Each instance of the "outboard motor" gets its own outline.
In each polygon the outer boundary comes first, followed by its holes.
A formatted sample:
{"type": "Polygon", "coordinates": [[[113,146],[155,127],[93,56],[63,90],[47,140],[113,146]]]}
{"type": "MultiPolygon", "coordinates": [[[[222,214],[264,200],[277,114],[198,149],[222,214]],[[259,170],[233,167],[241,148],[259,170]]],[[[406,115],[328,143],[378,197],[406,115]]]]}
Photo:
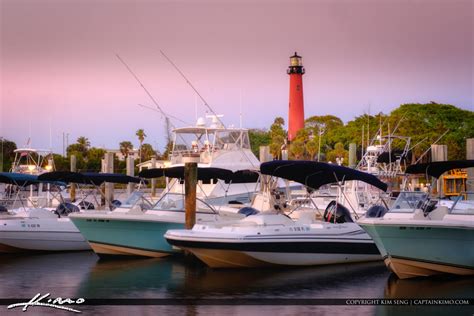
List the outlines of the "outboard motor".
{"type": "Polygon", "coordinates": [[[380,205],[374,205],[370,207],[365,214],[365,217],[370,218],[378,218],[383,217],[388,210],[384,206],[380,205]]]}
{"type": "Polygon", "coordinates": [[[323,216],[324,221],[334,223],[340,223],[353,222],[352,218],[348,209],[344,206],[338,203],[334,200],[328,204],[323,216]]]}
{"type": "Polygon", "coordinates": [[[245,215],[247,217],[251,215],[255,215],[259,213],[259,211],[252,207],[244,207],[240,209],[239,209],[238,213],[241,214],[245,215]]]}
{"type": "Polygon", "coordinates": [[[62,216],[66,216],[71,213],[74,212],[78,212],[80,211],[79,207],[71,203],[66,202],[64,203],[59,204],[54,213],[58,215],[58,217],[62,216]]]}
{"type": "Polygon", "coordinates": [[[91,210],[95,209],[95,207],[93,203],[86,201],[82,201],[77,205],[81,208],[79,209],[87,210],[91,210]]]}

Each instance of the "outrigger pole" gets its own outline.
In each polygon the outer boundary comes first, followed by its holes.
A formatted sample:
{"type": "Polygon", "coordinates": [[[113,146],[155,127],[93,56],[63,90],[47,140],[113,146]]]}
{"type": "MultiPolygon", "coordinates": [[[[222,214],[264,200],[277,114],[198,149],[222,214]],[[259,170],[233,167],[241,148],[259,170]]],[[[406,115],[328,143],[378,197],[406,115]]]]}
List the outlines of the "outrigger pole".
{"type": "Polygon", "coordinates": [[[160,51],[160,52],[164,57],[178,72],[185,80],[195,92],[199,97],[202,101],[203,103],[210,111],[216,118],[225,129],[225,125],[220,119],[216,113],[202,96],[189,80],[171,59],[161,50],[160,51]]]}

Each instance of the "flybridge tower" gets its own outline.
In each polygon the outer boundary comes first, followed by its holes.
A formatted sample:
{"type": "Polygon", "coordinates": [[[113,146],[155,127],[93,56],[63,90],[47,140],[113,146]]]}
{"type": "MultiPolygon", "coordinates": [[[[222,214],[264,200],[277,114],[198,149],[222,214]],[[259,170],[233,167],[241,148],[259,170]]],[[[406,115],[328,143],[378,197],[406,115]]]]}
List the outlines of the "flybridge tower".
{"type": "Polygon", "coordinates": [[[291,141],[296,137],[296,132],[304,127],[304,111],[303,92],[303,88],[302,75],[306,72],[302,64],[302,57],[296,53],[290,57],[290,65],[286,73],[290,76],[289,106],[288,129],[288,140],[291,141]]]}

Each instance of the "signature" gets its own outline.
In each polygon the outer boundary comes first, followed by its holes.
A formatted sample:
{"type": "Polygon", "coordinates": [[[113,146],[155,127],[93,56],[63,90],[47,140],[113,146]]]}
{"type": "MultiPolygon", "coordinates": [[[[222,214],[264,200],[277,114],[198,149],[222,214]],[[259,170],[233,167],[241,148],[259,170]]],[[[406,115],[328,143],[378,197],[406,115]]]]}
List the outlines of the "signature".
{"type": "Polygon", "coordinates": [[[64,299],[60,297],[56,298],[49,298],[50,293],[42,295],[38,292],[30,301],[26,302],[12,304],[7,307],[7,309],[11,309],[19,307],[23,307],[22,311],[26,312],[29,306],[37,306],[46,307],[68,311],[76,313],[81,313],[81,311],[62,305],[67,304],[69,305],[74,304],[81,304],[85,302],[85,298],[70,299],[72,298],[64,298],[64,299]]]}

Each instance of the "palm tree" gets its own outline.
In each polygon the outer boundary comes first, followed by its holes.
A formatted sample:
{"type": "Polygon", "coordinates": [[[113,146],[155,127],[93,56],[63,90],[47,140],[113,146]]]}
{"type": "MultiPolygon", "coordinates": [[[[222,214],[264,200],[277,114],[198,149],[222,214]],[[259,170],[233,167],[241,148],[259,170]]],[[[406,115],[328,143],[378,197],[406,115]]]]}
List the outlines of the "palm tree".
{"type": "Polygon", "coordinates": [[[310,160],[313,160],[315,155],[318,151],[318,143],[314,138],[306,143],[306,150],[310,156],[310,160]]]}
{"type": "Polygon", "coordinates": [[[144,131],[143,129],[140,129],[136,131],[136,136],[138,137],[139,143],[139,163],[141,163],[142,157],[141,153],[142,147],[143,142],[146,136],[147,136],[144,131]]]}
{"type": "Polygon", "coordinates": [[[81,136],[77,139],[76,143],[80,146],[80,151],[85,155],[87,152],[90,146],[90,142],[87,137],[81,136]]]}
{"type": "Polygon", "coordinates": [[[131,142],[129,141],[123,141],[119,143],[120,149],[120,151],[124,157],[128,157],[129,153],[133,150],[133,146],[131,142]]]}

